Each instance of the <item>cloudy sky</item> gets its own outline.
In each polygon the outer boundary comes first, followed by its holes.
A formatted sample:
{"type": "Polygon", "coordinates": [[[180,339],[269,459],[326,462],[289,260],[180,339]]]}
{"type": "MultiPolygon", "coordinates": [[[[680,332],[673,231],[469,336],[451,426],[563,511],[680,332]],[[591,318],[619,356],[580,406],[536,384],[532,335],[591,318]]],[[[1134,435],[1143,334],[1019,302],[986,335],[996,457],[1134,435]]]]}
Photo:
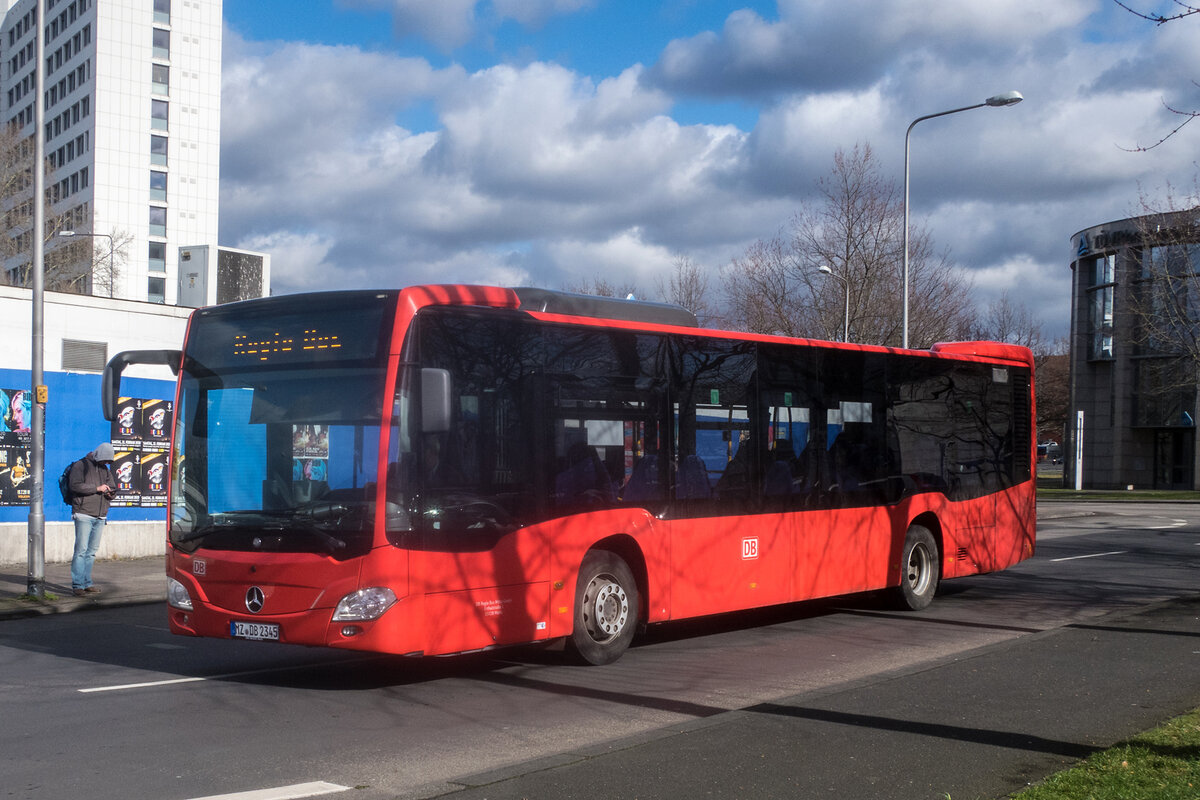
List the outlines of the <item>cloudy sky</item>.
{"type": "MultiPolygon", "coordinates": [[[[715,272],[754,241],[776,235],[831,167],[835,151],[869,143],[886,174],[902,182],[904,132],[913,119],[1018,89],[1026,101],[1010,108],[984,108],[924,122],[913,130],[911,162],[911,213],[972,277],[981,306],[1006,289],[1038,315],[1050,336],[1065,335],[1068,320],[1070,236],[1082,228],[1139,213],[1139,196],[1161,197],[1169,183],[1187,189],[1195,184],[1200,122],[1146,153],[1130,150],[1156,142],[1180,121],[1163,107],[1200,109],[1200,16],[1157,27],[1104,0],[661,0],[225,0],[221,243],[271,252],[275,292],[455,281],[559,288],[604,280],[652,289],[678,255],[715,272]]],[[[1175,13],[1171,0],[1126,0],[1146,13],[1175,13]]]]}

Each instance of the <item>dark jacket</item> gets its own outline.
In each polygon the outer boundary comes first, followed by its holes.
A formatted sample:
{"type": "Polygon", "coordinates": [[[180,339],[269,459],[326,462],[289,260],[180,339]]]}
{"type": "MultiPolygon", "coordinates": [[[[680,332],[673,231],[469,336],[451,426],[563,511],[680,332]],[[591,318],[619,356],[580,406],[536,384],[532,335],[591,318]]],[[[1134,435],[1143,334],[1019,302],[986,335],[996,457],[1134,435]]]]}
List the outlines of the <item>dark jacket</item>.
{"type": "Polygon", "coordinates": [[[96,487],[106,483],[110,488],[115,486],[115,477],[109,467],[96,461],[92,452],[72,465],[68,480],[72,495],[72,511],[90,516],[102,518],[106,516],[110,503],[110,498],[100,493],[96,487]]]}

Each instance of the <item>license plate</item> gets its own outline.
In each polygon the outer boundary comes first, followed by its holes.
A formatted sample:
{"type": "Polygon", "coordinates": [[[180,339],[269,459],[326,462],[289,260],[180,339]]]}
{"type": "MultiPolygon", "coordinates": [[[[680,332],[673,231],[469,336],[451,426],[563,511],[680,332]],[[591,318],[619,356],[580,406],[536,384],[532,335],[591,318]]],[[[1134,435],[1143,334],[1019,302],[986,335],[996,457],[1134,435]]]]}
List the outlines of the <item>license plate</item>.
{"type": "Polygon", "coordinates": [[[238,621],[231,621],[230,627],[231,631],[231,637],[252,640],[278,641],[280,632],[278,624],[238,621]]]}

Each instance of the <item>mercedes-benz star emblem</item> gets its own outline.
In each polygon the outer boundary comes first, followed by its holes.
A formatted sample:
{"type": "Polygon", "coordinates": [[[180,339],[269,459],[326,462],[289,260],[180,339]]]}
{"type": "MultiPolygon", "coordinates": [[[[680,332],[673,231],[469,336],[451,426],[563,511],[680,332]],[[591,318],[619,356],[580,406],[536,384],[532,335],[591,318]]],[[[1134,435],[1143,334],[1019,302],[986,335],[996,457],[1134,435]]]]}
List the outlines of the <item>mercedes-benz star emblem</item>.
{"type": "Polygon", "coordinates": [[[245,598],[245,605],[250,612],[257,614],[263,609],[265,599],[263,591],[259,587],[255,586],[248,589],[245,598]]]}

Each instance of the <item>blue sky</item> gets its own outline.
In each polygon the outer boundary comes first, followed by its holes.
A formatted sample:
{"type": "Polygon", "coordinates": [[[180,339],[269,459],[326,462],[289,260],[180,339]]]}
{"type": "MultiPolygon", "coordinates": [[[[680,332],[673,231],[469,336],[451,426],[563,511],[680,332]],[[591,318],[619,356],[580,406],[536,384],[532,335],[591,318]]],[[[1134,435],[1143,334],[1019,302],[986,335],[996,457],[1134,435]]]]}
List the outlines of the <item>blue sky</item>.
{"type": "MultiPolygon", "coordinates": [[[[598,277],[651,290],[681,255],[715,275],[754,241],[775,236],[815,193],[837,150],[869,144],[886,178],[901,180],[904,129],[917,116],[979,102],[991,94],[1019,89],[1027,100],[1011,109],[985,109],[921,124],[912,141],[912,212],[973,282],[981,307],[1006,290],[1036,313],[1053,337],[1066,332],[1071,233],[1139,212],[1139,199],[1195,186],[1197,128],[1146,154],[1128,149],[1155,140],[1178,122],[1162,106],[1200,108],[1200,17],[1158,27],[1130,16],[1109,0],[784,0],[764,2],[585,0],[350,0],[225,0],[221,241],[271,252],[276,292],[328,288],[330,274],[344,287],[458,281],[569,287],[598,277]]],[[[1144,11],[1170,11],[1169,2],[1145,0],[1144,11]]]]}

